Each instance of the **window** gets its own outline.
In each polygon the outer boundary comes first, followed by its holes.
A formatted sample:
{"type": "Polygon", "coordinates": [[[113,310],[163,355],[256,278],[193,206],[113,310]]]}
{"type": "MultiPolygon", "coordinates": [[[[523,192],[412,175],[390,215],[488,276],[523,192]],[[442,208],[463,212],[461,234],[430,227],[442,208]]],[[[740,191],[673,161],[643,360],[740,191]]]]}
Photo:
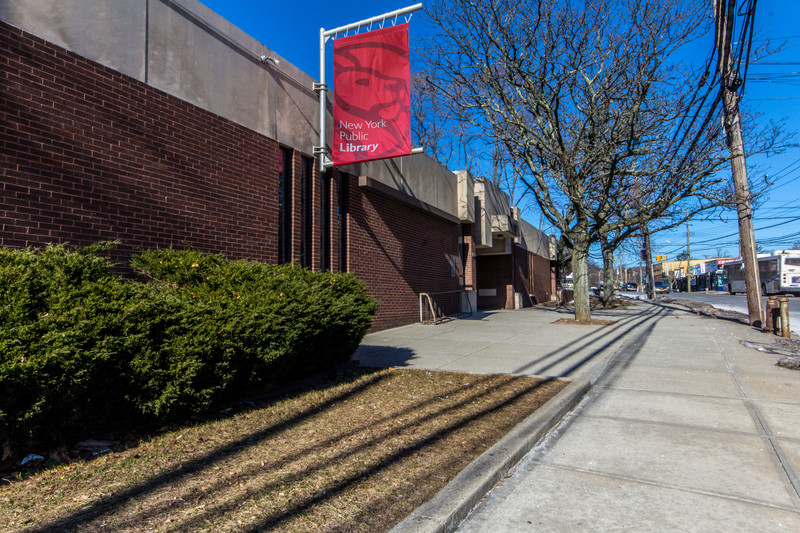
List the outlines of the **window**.
{"type": "Polygon", "coordinates": [[[347,214],[346,210],[347,194],[347,179],[343,174],[339,174],[337,181],[338,195],[338,202],[337,219],[339,226],[339,240],[338,244],[339,266],[338,265],[339,272],[347,272],[347,214]]]}
{"type": "Polygon", "coordinates": [[[281,148],[279,154],[278,197],[279,216],[278,225],[278,263],[283,264],[291,261],[291,239],[292,235],[291,198],[291,150],[285,148],[281,148]]]}
{"type": "Polygon", "coordinates": [[[313,210],[313,182],[314,160],[303,156],[302,161],[301,193],[300,197],[301,207],[301,229],[300,260],[301,266],[308,268],[312,267],[313,210]]]}
{"type": "Polygon", "coordinates": [[[322,220],[320,249],[321,259],[321,271],[330,271],[331,237],[330,233],[331,229],[330,221],[331,217],[331,207],[330,203],[331,185],[330,173],[326,172],[321,180],[321,218],[322,220]]]}

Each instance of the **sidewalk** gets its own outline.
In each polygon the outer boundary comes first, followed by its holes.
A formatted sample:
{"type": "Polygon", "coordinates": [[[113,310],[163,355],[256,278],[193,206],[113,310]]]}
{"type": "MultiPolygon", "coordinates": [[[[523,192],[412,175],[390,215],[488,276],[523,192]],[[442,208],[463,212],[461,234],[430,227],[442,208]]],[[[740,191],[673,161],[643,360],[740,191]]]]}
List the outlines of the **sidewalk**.
{"type": "Polygon", "coordinates": [[[795,473],[800,472],[800,373],[773,366],[777,357],[740,345],[740,339],[770,344],[773,338],[741,324],[697,316],[683,307],[642,302],[630,309],[593,312],[593,317],[619,320],[616,324],[603,327],[551,324],[559,318],[572,316],[549,308],[499,312],[437,326],[409,326],[367,336],[355,357],[368,366],[401,366],[482,373],[507,372],[591,381],[592,387],[579,405],[524,458],[457,529],[463,532],[568,531],[800,531],[800,484],[795,473]]]}

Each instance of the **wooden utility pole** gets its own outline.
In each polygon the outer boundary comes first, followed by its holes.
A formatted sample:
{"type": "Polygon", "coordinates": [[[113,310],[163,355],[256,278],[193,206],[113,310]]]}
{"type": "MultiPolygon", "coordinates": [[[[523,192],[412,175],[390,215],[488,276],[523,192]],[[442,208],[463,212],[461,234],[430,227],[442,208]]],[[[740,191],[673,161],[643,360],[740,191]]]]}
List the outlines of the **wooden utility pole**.
{"type": "MultiPolygon", "coordinates": [[[[724,109],[724,120],[727,144],[732,157],[732,170],[739,225],[740,246],[743,262],[750,325],[761,328],[763,321],[763,309],[758,276],[758,270],[752,214],[739,110],[739,97],[737,93],[743,82],[735,65],[731,47],[736,11],[736,0],[712,0],[714,9],[715,31],[715,43],[718,54],[718,65],[724,109]]],[[[739,36],[739,40],[744,40],[744,36],[739,36]]],[[[739,46],[746,46],[743,41],[739,46]]]]}

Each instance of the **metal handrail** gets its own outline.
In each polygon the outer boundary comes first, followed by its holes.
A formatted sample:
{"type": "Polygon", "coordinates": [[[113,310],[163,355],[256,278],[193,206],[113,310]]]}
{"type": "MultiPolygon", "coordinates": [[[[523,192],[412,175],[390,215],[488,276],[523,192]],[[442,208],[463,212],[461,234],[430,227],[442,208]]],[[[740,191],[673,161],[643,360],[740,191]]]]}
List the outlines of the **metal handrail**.
{"type": "Polygon", "coordinates": [[[431,313],[432,318],[433,316],[433,323],[436,324],[437,320],[436,314],[432,304],[432,301],[429,294],[425,293],[420,293],[420,323],[424,323],[424,310],[423,297],[427,298],[428,303],[431,313]]]}
{"type": "MultiPolygon", "coordinates": [[[[451,294],[458,293],[466,297],[466,290],[457,290],[455,291],[447,291],[436,293],[420,293],[420,323],[424,323],[424,311],[425,307],[424,300],[427,299],[429,309],[433,318],[432,320],[433,324],[437,324],[441,322],[442,317],[438,317],[435,310],[431,296],[431,294],[437,295],[438,294],[451,294]]],[[[465,298],[469,308],[469,316],[473,316],[474,312],[468,296],[465,298]]]]}

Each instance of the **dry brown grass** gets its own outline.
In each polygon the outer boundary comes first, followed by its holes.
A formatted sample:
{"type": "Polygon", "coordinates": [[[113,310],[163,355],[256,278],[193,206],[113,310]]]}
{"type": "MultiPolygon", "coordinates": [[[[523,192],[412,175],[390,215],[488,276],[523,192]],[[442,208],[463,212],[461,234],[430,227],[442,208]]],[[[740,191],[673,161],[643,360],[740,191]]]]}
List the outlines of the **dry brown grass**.
{"type": "Polygon", "coordinates": [[[177,429],[121,447],[94,460],[68,463],[1,482],[0,491],[0,522],[8,531],[178,531],[183,532],[216,531],[386,531],[443,488],[454,476],[513,427],[566,386],[566,382],[497,375],[478,375],[398,369],[378,370],[351,368],[330,382],[290,396],[251,407],[202,424],[177,429]]]}

